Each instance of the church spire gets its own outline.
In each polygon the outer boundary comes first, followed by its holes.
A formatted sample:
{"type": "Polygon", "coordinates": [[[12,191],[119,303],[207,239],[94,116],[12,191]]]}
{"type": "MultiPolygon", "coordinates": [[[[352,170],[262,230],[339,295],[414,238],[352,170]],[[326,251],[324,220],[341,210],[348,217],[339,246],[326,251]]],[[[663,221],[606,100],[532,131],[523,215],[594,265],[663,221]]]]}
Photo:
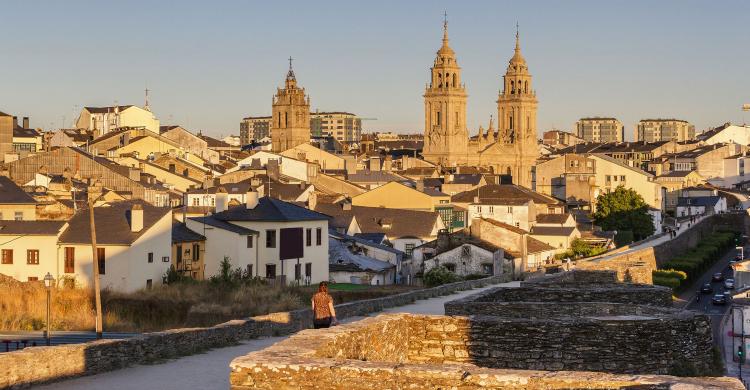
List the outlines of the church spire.
{"type": "Polygon", "coordinates": [[[443,37],[443,46],[448,46],[448,27],[447,12],[444,12],[444,19],[443,28],[444,32],[443,37]]]}
{"type": "Polygon", "coordinates": [[[516,38],[515,45],[514,54],[510,61],[510,64],[521,64],[525,65],[526,63],[525,59],[521,53],[520,40],[519,27],[517,22],[516,27],[516,38]]]}
{"type": "Polygon", "coordinates": [[[292,63],[293,59],[290,55],[289,59],[289,69],[286,76],[286,88],[295,88],[296,86],[296,77],[293,70],[292,63]]]}

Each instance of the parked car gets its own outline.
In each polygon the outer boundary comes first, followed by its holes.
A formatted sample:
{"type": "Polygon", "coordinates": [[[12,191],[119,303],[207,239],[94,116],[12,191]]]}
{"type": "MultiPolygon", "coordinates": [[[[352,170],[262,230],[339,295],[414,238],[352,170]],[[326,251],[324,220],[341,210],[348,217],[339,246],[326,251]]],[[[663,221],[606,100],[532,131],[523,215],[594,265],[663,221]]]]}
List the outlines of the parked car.
{"type": "Polygon", "coordinates": [[[722,273],[714,273],[712,277],[712,282],[722,282],[724,279],[724,277],[722,273]]]}
{"type": "Polygon", "coordinates": [[[723,305],[727,303],[727,297],[723,294],[717,294],[712,297],[712,304],[717,305],[723,305]]]}
{"type": "Polygon", "coordinates": [[[703,294],[709,294],[713,293],[713,287],[709,283],[705,284],[701,287],[700,292],[703,294]]]}
{"type": "Polygon", "coordinates": [[[724,282],[724,287],[729,290],[733,289],[735,288],[734,279],[726,279],[724,282]]]}

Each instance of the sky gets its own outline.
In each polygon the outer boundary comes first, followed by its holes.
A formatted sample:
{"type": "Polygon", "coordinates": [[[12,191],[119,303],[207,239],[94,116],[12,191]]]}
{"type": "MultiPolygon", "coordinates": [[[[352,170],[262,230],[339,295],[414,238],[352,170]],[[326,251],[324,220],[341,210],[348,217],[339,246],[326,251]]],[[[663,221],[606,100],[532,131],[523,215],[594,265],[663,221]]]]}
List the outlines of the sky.
{"type": "Polygon", "coordinates": [[[31,116],[31,126],[45,129],[71,126],[82,107],[121,104],[143,105],[145,88],[150,89],[150,107],[163,124],[177,124],[215,136],[238,134],[242,117],[270,115],[272,96],[283,83],[290,55],[294,58],[294,70],[299,84],[307,89],[313,110],[353,112],[364,118],[363,131],[423,132],[423,92],[442,36],[443,13],[447,11],[451,47],[455,50],[469,96],[467,106],[467,122],[471,135],[495,113],[497,96],[508,61],[513,53],[516,22],[520,27],[521,44],[538,95],[538,132],[554,128],[570,130],[578,118],[586,116],[615,116],[625,124],[626,139],[632,139],[636,122],[642,118],[673,117],[690,121],[699,131],[728,122],[750,122],[750,114],[741,112],[741,104],[750,102],[750,1],[319,1],[40,1],[5,0],[0,28],[0,111],[19,116],[31,116]]]}

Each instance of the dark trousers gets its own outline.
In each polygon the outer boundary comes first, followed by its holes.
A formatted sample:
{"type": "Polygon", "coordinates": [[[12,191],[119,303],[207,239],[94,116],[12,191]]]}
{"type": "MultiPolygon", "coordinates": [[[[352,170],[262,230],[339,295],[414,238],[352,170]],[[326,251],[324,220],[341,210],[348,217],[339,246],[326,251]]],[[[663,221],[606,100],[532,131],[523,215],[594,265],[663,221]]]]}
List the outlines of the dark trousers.
{"type": "Polygon", "coordinates": [[[324,317],[326,318],[314,319],[314,322],[313,320],[314,329],[325,328],[329,328],[332,322],[332,318],[330,317],[324,317]]]}

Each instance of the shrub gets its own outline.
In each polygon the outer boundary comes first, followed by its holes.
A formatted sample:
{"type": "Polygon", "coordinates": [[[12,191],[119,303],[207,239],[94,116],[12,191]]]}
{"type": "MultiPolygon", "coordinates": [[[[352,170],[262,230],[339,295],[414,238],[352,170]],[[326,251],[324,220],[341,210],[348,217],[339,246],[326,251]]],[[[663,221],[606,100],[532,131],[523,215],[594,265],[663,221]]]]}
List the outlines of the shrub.
{"type": "Polygon", "coordinates": [[[683,271],[681,271],[673,269],[658,269],[660,270],[653,271],[653,276],[658,276],[672,278],[676,278],[681,281],[686,280],[687,278],[687,274],[683,271]]]}
{"type": "Polygon", "coordinates": [[[624,230],[622,231],[618,231],[616,236],[615,237],[615,242],[618,247],[626,245],[632,243],[634,240],[634,236],[633,231],[628,230],[624,230]]]}
{"type": "Polygon", "coordinates": [[[680,281],[678,278],[661,276],[653,275],[653,284],[668,287],[674,290],[680,287],[680,281]]]}
{"type": "Polygon", "coordinates": [[[458,281],[459,277],[455,274],[446,268],[442,266],[437,266],[425,273],[423,278],[425,286],[432,287],[454,282],[458,281]]]}
{"type": "Polygon", "coordinates": [[[463,277],[464,280],[473,280],[486,278],[492,275],[490,275],[479,273],[472,273],[474,274],[470,274],[463,277]]]}

